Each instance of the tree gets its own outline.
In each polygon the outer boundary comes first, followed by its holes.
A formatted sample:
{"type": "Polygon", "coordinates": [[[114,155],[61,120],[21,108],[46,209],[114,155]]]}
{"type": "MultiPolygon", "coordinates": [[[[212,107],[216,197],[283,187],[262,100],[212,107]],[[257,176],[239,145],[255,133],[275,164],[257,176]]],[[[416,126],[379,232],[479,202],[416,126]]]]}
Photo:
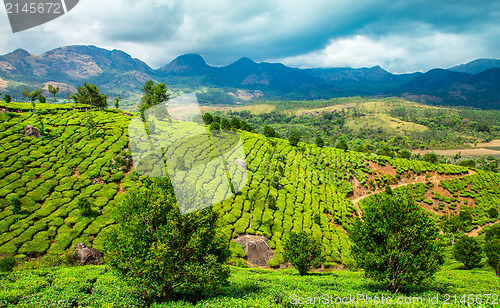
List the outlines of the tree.
{"type": "Polygon", "coordinates": [[[38,98],[39,102],[43,104],[47,103],[46,102],[46,97],[41,94],[38,96],[38,98]]]}
{"type": "Polygon", "coordinates": [[[263,132],[264,136],[269,138],[271,137],[275,137],[276,133],[274,129],[271,127],[267,125],[266,124],[263,128],[263,132]]]}
{"type": "Polygon", "coordinates": [[[341,149],[345,151],[349,150],[348,149],[348,145],[347,142],[343,139],[342,139],[337,143],[336,147],[337,149],[341,149]]]}
{"type": "MultiPolygon", "coordinates": [[[[144,111],[156,105],[166,102],[171,96],[167,93],[166,85],[163,83],[159,83],[155,85],[153,80],[149,79],[151,80],[146,81],[142,89],[143,95],[141,99],[141,102],[138,107],[139,111],[144,119],[144,111]]],[[[155,114],[155,115],[161,118],[168,117],[168,113],[166,108],[157,110],[161,113],[155,114]]]]}
{"type": "Polygon", "coordinates": [[[7,93],[4,97],[5,103],[10,103],[11,101],[11,96],[8,94],[7,93]]]}
{"type": "Polygon", "coordinates": [[[26,99],[27,100],[29,100],[30,96],[30,93],[27,87],[23,88],[23,89],[21,93],[26,99]]]}
{"type": "Polygon", "coordinates": [[[500,224],[495,224],[486,232],[484,250],[487,257],[487,263],[494,269],[497,276],[500,277],[500,224]]]}
{"type": "Polygon", "coordinates": [[[221,130],[220,129],[220,124],[217,122],[212,122],[212,124],[210,126],[210,130],[215,131],[221,130]]]}
{"type": "Polygon", "coordinates": [[[220,126],[222,130],[230,130],[231,126],[230,128],[230,123],[228,119],[224,118],[221,121],[221,122],[220,126]]]}
{"type": "Polygon", "coordinates": [[[365,199],[362,220],[358,218],[353,224],[349,233],[352,243],[352,254],[358,265],[365,270],[365,275],[378,281],[387,286],[390,291],[395,293],[403,286],[411,284],[417,284],[432,277],[444,262],[442,248],[439,239],[439,231],[435,224],[426,211],[414,202],[409,196],[395,193],[391,195],[384,193],[378,194],[371,198],[365,199]]]}
{"type": "Polygon", "coordinates": [[[289,236],[285,241],[284,245],[285,253],[285,259],[289,261],[299,272],[300,275],[305,275],[313,266],[322,262],[322,246],[319,239],[313,238],[312,235],[303,231],[293,232],[289,236]]]}
{"type": "Polygon", "coordinates": [[[119,107],[120,100],[122,99],[121,97],[117,97],[116,99],[115,97],[114,103],[115,109],[118,109],[119,107]]]}
{"type": "Polygon", "coordinates": [[[464,235],[462,235],[453,246],[453,255],[456,260],[463,263],[466,269],[471,269],[477,266],[481,262],[482,256],[482,251],[478,242],[474,238],[464,235]]]}
{"type": "Polygon", "coordinates": [[[34,103],[35,100],[42,94],[42,90],[40,89],[33,91],[29,93],[29,97],[31,102],[34,103]]]}
{"type": "Polygon", "coordinates": [[[227,244],[228,240],[220,233],[220,229],[217,223],[217,215],[210,207],[181,216],[169,178],[146,178],[144,187],[131,189],[125,197],[123,202],[115,208],[115,223],[105,236],[104,246],[103,250],[111,266],[117,270],[122,276],[135,284],[146,292],[152,291],[166,300],[174,289],[180,286],[187,287],[213,287],[226,282],[229,275],[229,270],[226,264],[230,254],[227,244]]]}
{"type": "Polygon", "coordinates": [[[240,129],[241,125],[241,123],[239,119],[235,117],[233,117],[230,122],[230,124],[231,128],[236,129],[240,129]]]}
{"type": "Polygon", "coordinates": [[[244,121],[242,121],[241,124],[242,124],[241,126],[241,130],[249,132],[252,132],[253,130],[252,126],[248,123],[244,121]]]}
{"type": "Polygon", "coordinates": [[[159,83],[155,85],[153,80],[149,79],[151,80],[146,81],[142,89],[143,93],[141,100],[141,104],[144,109],[143,110],[147,109],[151,107],[167,101],[171,97],[167,92],[166,85],[163,83],[159,83]]]}
{"type": "Polygon", "coordinates": [[[315,143],[317,146],[322,148],[322,146],[323,148],[325,144],[323,139],[319,136],[318,135],[315,139],[315,143]]]}
{"type": "Polygon", "coordinates": [[[56,95],[59,91],[59,86],[54,87],[52,84],[49,84],[48,87],[48,91],[53,95],[54,103],[56,102],[56,95]]]}
{"type": "Polygon", "coordinates": [[[293,146],[297,146],[300,140],[300,136],[296,133],[292,133],[289,137],[288,140],[290,145],[293,146]]]}
{"type": "Polygon", "coordinates": [[[213,121],[213,117],[210,113],[206,113],[204,114],[203,114],[202,118],[206,126],[207,125],[211,125],[213,121]]]}
{"type": "Polygon", "coordinates": [[[75,101],[76,104],[89,104],[91,109],[94,106],[98,108],[108,108],[107,95],[101,94],[99,88],[93,84],[84,82],[83,86],[79,86],[76,93],[70,97],[75,101]]]}

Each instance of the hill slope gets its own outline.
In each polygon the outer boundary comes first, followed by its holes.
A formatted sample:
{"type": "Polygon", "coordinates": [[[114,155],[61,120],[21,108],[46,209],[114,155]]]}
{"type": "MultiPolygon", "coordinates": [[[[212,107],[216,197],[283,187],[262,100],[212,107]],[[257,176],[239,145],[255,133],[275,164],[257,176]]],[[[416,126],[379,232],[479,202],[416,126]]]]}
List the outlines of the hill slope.
{"type": "MultiPolygon", "coordinates": [[[[102,231],[113,223],[111,215],[114,205],[122,200],[125,191],[134,185],[141,185],[141,180],[131,168],[128,147],[128,124],[131,118],[120,111],[94,111],[97,128],[91,133],[84,125],[89,114],[82,110],[44,110],[40,116],[48,133],[42,140],[23,136],[26,124],[40,127],[40,119],[30,112],[0,114],[0,209],[0,254],[20,254],[31,257],[53,252],[61,252],[78,242],[91,243],[99,249],[102,239],[102,231]],[[91,215],[84,215],[78,207],[77,198],[88,198],[93,204],[91,215]],[[23,204],[17,213],[11,202],[17,198],[23,204]]],[[[277,261],[283,262],[283,239],[293,230],[307,229],[322,240],[327,262],[350,263],[348,238],[346,231],[356,213],[356,207],[347,197],[362,193],[370,193],[370,184],[383,188],[388,183],[404,182],[418,174],[436,173],[454,177],[466,175],[468,168],[449,165],[435,165],[423,162],[384,157],[303,144],[293,148],[286,140],[266,138],[253,133],[239,132],[245,150],[249,182],[237,195],[213,206],[220,213],[223,227],[233,238],[245,234],[264,235],[268,240],[277,261]]],[[[477,219],[484,216],[485,209],[500,196],[498,189],[483,185],[491,198],[486,198],[481,187],[474,188],[477,208],[477,219]]],[[[498,182],[498,174],[482,177],[481,181],[498,182]]]]}

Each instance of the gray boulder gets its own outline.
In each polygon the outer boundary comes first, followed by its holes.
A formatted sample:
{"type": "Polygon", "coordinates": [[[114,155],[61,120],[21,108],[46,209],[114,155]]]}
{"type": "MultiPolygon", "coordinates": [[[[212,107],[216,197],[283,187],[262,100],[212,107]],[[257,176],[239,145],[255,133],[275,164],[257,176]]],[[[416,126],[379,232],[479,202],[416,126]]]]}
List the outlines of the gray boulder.
{"type": "Polygon", "coordinates": [[[274,251],[270,247],[265,237],[261,236],[245,235],[234,240],[238,243],[242,245],[244,250],[247,255],[247,259],[249,262],[258,266],[263,266],[268,267],[268,261],[274,258],[274,251]]]}
{"type": "Polygon", "coordinates": [[[25,128],[25,132],[24,136],[27,137],[41,138],[40,132],[37,129],[30,125],[27,125],[25,128]]]}
{"type": "Polygon", "coordinates": [[[75,249],[73,253],[73,257],[74,256],[76,260],[80,262],[80,265],[99,265],[103,264],[102,261],[102,257],[103,257],[102,253],[98,250],[90,247],[82,243],[79,243],[75,245],[75,249]]]}

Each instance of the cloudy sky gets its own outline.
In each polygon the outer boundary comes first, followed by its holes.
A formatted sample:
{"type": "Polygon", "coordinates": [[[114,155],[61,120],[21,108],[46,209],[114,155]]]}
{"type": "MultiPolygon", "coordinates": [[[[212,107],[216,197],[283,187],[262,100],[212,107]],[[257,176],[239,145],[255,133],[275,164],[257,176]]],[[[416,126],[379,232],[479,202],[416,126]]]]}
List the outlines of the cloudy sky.
{"type": "Polygon", "coordinates": [[[11,30],[5,8],[0,12],[0,53],[4,54],[21,47],[36,55],[58,47],[77,44],[94,45],[109,49],[120,49],[144,61],[154,68],[159,68],[181,54],[190,53],[200,53],[210,65],[226,65],[244,56],[259,62],[281,62],[293,67],[368,67],[379,65],[394,73],[425,71],[437,67],[445,68],[480,58],[500,58],[500,0],[402,0],[396,1],[380,0],[147,0],[80,0],[79,4],[64,16],[41,26],[15,34],[11,30]]]}

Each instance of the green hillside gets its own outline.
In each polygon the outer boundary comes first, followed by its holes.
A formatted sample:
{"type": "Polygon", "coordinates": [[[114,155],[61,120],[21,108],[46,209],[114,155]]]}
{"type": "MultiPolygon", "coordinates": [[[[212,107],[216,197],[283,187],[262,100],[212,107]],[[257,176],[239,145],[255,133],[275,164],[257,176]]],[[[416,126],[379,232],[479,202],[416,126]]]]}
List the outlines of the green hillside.
{"type": "MultiPolygon", "coordinates": [[[[0,114],[0,207],[0,253],[34,257],[53,252],[61,252],[78,242],[91,243],[99,249],[101,231],[113,223],[111,216],[113,206],[120,201],[128,187],[140,184],[140,180],[131,168],[127,128],[131,118],[120,111],[109,110],[92,112],[97,126],[92,132],[85,126],[89,114],[83,110],[43,110],[41,117],[46,131],[43,139],[22,136],[26,125],[39,127],[40,119],[30,112],[0,114]],[[78,206],[78,198],[90,198],[93,205],[91,215],[85,215],[78,206]],[[16,214],[12,204],[18,198],[23,206],[16,214]]],[[[387,183],[393,184],[413,174],[434,174],[465,175],[468,169],[462,166],[440,165],[328,148],[301,143],[296,147],[290,146],[287,141],[246,132],[240,132],[247,158],[249,183],[239,194],[215,206],[227,231],[234,237],[245,234],[265,235],[275,253],[276,261],[283,262],[283,240],[291,231],[309,229],[322,240],[327,262],[349,264],[349,243],[346,230],[356,213],[356,207],[349,199],[357,189],[369,190],[373,183],[381,188],[387,183]],[[375,173],[373,165],[381,166],[390,164],[398,171],[394,176],[375,173]]]]}

